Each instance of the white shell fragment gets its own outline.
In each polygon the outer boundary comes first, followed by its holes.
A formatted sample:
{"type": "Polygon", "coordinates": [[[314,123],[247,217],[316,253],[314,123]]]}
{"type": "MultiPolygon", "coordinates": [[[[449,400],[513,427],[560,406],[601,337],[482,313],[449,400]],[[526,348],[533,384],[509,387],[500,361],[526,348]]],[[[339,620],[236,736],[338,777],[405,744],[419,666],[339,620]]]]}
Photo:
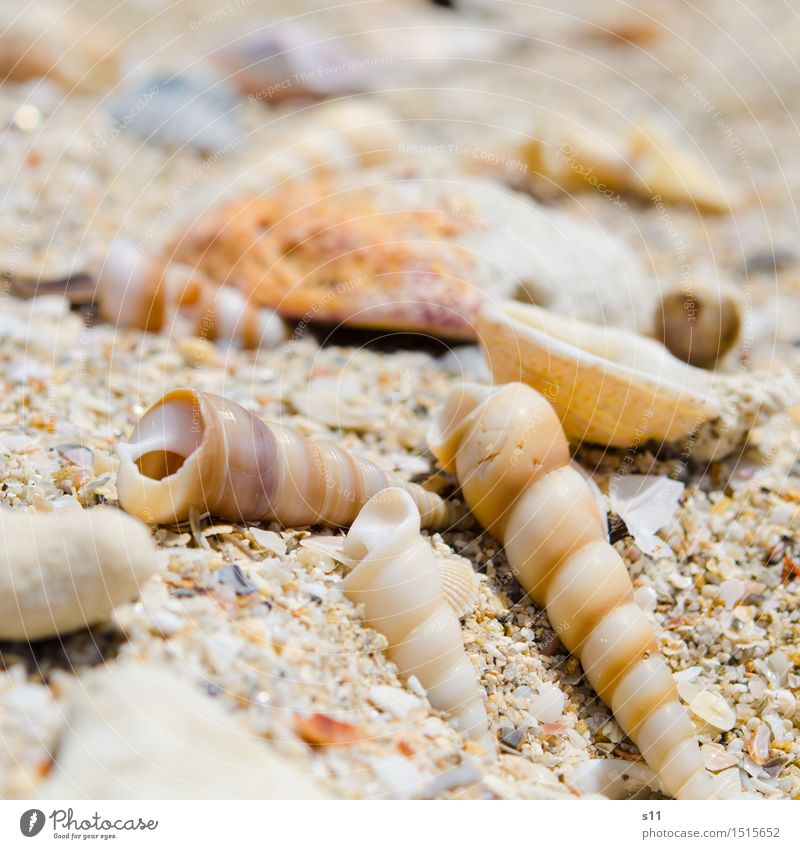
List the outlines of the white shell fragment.
{"type": "Polygon", "coordinates": [[[615,800],[630,799],[644,792],[661,789],[658,778],[651,768],[642,763],[620,759],[601,759],[583,760],[568,774],[567,779],[570,785],[584,794],[598,793],[615,800]]]}
{"type": "Polygon", "coordinates": [[[90,672],[75,685],[68,707],[69,729],[59,744],[51,776],[39,787],[43,798],[137,799],[198,799],[219,798],[242,799],[319,799],[327,795],[315,779],[273,751],[263,739],[250,735],[212,699],[176,675],[173,670],[131,664],[90,672]]]}
{"type": "Polygon", "coordinates": [[[669,525],[675,517],[684,488],[683,483],[664,476],[632,475],[613,478],[610,484],[608,497],[611,508],[623,521],[640,550],[649,556],[657,556],[669,553],[669,548],[655,533],[669,525]]]}
{"type": "Polygon", "coordinates": [[[156,549],[146,525],[110,507],[80,511],[71,509],[46,513],[28,513],[0,510],[0,639],[34,640],[65,633],[97,623],[106,618],[114,607],[137,596],[142,585],[159,567],[156,549]]]}
{"type": "Polygon", "coordinates": [[[692,700],[689,706],[693,713],[713,727],[722,731],[729,731],[736,725],[736,714],[734,710],[722,696],[712,691],[704,690],[697,694],[692,700]]]}
{"type": "Polygon", "coordinates": [[[313,421],[319,422],[334,428],[367,431],[379,429],[381,411],[376,405],[368,384],[348,375],[338,376],[325,376],[312,378],[304,388],[291,393],[289,399],[297,411],[313,421]]]}
{"type": "Polygon", "coordinates": [[[528,702],[528,710],[539,722],[546,723],[555,722],[562,718],[566,699],[565,695],[555,684],[545,683],[539,688],[539,692],[528,702]]]}
{"type": "Polygon", "coordinates": [[[747,589],[746,583],[738,579],[729,579],[724,581],[719,585],[718,598],[729,611],[746,595],[747,589]]]}

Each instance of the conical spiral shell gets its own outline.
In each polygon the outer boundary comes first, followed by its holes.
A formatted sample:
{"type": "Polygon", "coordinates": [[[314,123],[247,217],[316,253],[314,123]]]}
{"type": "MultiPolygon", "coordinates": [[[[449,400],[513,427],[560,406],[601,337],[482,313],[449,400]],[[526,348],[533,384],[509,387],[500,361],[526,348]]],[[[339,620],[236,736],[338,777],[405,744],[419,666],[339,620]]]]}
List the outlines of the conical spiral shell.
{"type": "Polygon", "coordinates": [[[264,422],[236,403],[222,397],[189,389],[178,389],[171,392],[146,411],[128,441],[118,447],[120,462],[116,486],[121,507],[149,523],[171,523],[186,520],[192,507],[234,521],[274,520],[290,528],[315,524],[349,526],[363,505],[374,495],[389,486],[400,486],[412,496],[426,526],[445,526],[453,519],[450,508],[440,497],[383,470],[371,462],[358,458],[331,442],[312,440],[289,428],[264,422]]]}
{"type": "Polygon", "coordinates": [[[633,587],[623,561],[607,541],[604,525],[595,497],[581,475],[569,465],[567,440],[549,403],[531,387],[512,383],[493,390],[470,409],[469,399],[476,400],[477,392],[466,386],[445,403],[431,432],[440,438],[431,446],[433,453],[455,467],[467,502],[482,522],[504,542],[509,563],[521,585],[535,602],[545,607],[551,623],[564,645],[581,659],[588,680],[612,710],[622,728],[637,743],[644,758],[658,774],[667,792],[679,798],[708,798],[713,793],[710,778],[705,771],[691,721],[680,704],[670,671],[658,653],[658,644],[647,617],[634,602],[633,587]],[[463,409],[470,410],[460,422],[454,414],[463,409]]]}
{"type": "Polygon", "coordinates": [[[495,753],[495,745],[488,731],[488,720],[474,671],[465,652],[458,618],[446,598],[440,571],[431,548],[420,535],[420,516],[414,501],[405,490],[392,487],[377,494],[363,507],[346,537],[344,551],[357,564],[344,581],[344,593],[356,604],[364,604],[367,624],[385,635],[389,643],[389,654],[404,679],[414,674],[426,690],[432,706],[453,715],[465,735],[479,742],[490,752],[495,753]]]}
{"type": "Polygon", "coordinates": [[[284,337],[282,322],[272,310],[257,306],[235,287],[217,286],[203,274],[179,263],[169,263],[160,258],[144,254],[123,238],[118,238],[111,246],[98,275],[96,298],[102,318],[119,327],[129,327],[152,332],[165,332],[177,336],[193,335],[246,348],[272,347],[284,337]]]}

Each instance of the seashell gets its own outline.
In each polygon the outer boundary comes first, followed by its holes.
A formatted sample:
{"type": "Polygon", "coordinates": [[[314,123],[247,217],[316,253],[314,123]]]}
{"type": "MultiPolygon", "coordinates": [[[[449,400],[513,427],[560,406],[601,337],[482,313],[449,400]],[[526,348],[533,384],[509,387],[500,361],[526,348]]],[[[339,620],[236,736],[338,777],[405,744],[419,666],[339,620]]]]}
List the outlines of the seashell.
{"type": "Polygon", "coordinates": [[[240,141],[241,126],[238,120],[238,98],[236,89],[229,81],[196,69],[189,71],[182,71],[165,77],[139,78],[127,83],[119,94],[112,101],[111,110],[117,122],[115,126],[132,131],[149,143],[161,144],[179,148],[189,147],[218,157],[240,141]]]}
{"type": "Polygon", "coordinates": [[[335,96],[365,88],[366,78],[363,68],[367,65],[365,59],[331,38],[329,34],[305,23],[301,26],[286,21],[252,30],[226,41],[211,53],[210,57],[236,86],[254,102],[272,103],[293,99],[315,99],[335,96]]]}
{"type": "Polygon", "coordinates": [[[285,337],[284,325],[272,310],[257,307],[246,299],[239,290],[228,286],[218,287],[192,269],[145,254],[124,238],[118,237],[112,244],[98,274],[96,295],[101,317],[119,327],[131,327],[154,332],[162,331],[178,337],[189,335],[249,348],[274,347],[285,337]]]}
{"type": "Polygon", "coordinates": [[[675,359],[660,343],[617,329],[606,329],[563,317],[535,306],[508,302],[486,305],[479,316],[478,331],[496,382],[521,380],[544,393],[557,412],[569,440],[621,447],[636,446],[650,439],[673,441],[695,433],[703,422],[719,415],[721,406],[711,375],[675,359]]]}
{"type": "Polygon", "coordinates": [[[770,744],[772,736],[769,725],[763,722],[759,722],[755,730],[747,739],[747,749],[753,761],[760,766],[767,764],[770,759],[770,744]]]}
{"type": "Polygon", "coordinates": [[[288,399],[297,411],[311,420],[319,422],[333,428],[366,431],[374,430],[380,427],[380,417],[382,411],[367,387],[367,381],[356,380],[349,376],[326,375],[311,378],[302,390],[298,389],[288,394],[288,399]]]}
{"type": "Polygon", "coordinates": [[[343,33],[339,27],[332,28],[320,15],[311,23],[303,19],[294,21],[269,19],[260,24],[251,22],[246,33],[237,32],[233,37],[223,38],[220,46],[209,50],[211,57],[226,76],[231,76],[251,101],[280,102],[299,99],[308,100],[338,96],[351,92],[393,90],[408,86],[414,79],[431,80],[438,73],[451,72],[453,60],[485,60],[500,55],[519,41],[519,35],[498,29],[488,30],[456,18],[444,11],[416,3],[411,10],[404,6],[381,3],[376,8],[369,7],[359,10],[359,26],[354,33],[343,33]]]}
{"type": "Polygon", "coordinates": [[[194,224],[171,245],[170,256],[213,279],[240,288],[247,296],[291,319],[424,332],[455,339],[474,339],[476,314],[483,301],[514,296],[587,319],[630,328],[649,328],[658,302],[658,291],[631,250],[596,227],[537,204],[533,199],[493,182],[473,179],[457,174],[408,168],[383,168],[286,182],[264,195],[233,201],[194,224]],[[615,287],[604,285],[613,278],[615,287]]]}
{"type": "Polygon", "coordinates": [[[676,357],[696,367],[713,368],[719,359],[732,349],[740,337],[743,319],[741,299],[738,292],[729,284],[712,285],[694,282],[687,288],[668,292],[663,295],[654,317],[653,334],[676,357]]]}
{"type": "Polygon", "coordinates": [[[643,763],[621,759],[598,758],[579,762],[567,775],[566,779],[570,785],[583,794],[601,794],[607,798],[619,800],[639,797],[643,791],[659,791],[659,781],[653,770],[643,763]]]}
{"type": "Polygon", "coordinates": [[[689,708],[693,713],[713,727],[722,731],[729,731],[736,725],[736,714],[734,710],[720,694],[711,691],[705,690],[697,694],[690,703],[689,708]]]}
{"type": "Polygon", "coordinates": [[[115,46],[123,43],[122,34],[109,28],[107,19],[88,18],[71,7],[66,13],[58,4],[38,3],[15,8],[3,4],[0,16],[0,81],[22,82],[33,79],[47,78],[56,82],[68,92],[91,92],[105,95],[115,84],[119,74],[119,55],[115,46]]]}
{"type": "Polygon", "coordinates": [[[541,723],[552,723],[561,719],[563,715],[566,697],[562,691],[554,684],[546,683],[541,685],[537,694],[532,697],[527,706],[528,711],[541,723]]]}
{"type": "Polygon", "coordinates": [[[717,176],[701,158],[682,148],[659,128],[652,126],[635,127],[626,134],[613,135],[566,123],[558,125],[551,123],[539,129],[535,137],[523,145],[522,156],[532,172],[543,176],[569,190],[583,186],[642,197],[648,201],[686,203],[708,212],[725,212],[742,199],[740,193],[717,176]]]}
{"type": "Polygon", "coordinates": [[[545,607],[552,627],[566,648],[578,656],[589,682],[612,710],[619,725],[635,743],[668,792],[678,798],[709,798],[711,783],[704,768],[692,723],[679,701],[672,674],[658,652],[658,643],[646,615],[636,606],[632,583],[622,559],[608,542],[597,501],[584,480],[570,465],[569,447],[555,411],[544,397],[526,384],[513,383],[490,390],[472,385],[454,391],[437,413],[431,431],[431,450],[441,463],[454,467],[466,502],[482,524],[504,543],[507,559],[520,584],[534,602],[545,607]]]}
{"type": "Polygon", "coordinates": [[[470,562],[464,558],[455,556],[447,559],[437,558],[438,566],[445,600],[458,618],[465,616],[475,609],[478,596],[478,580],[470,562]]]}
{"type": "Polygon", "coordinates": [[[39,514],[0,509],[0,537],[4,541],[0,550],[0,639],[35,640],[66,633],[95,624],[107,618],[114,607],[137,596],[142,585],[158,568],[157,551],[146,526],[119,511],[108,507],[88,510],[66,510],[39,514]]]}
{"type": "Polygon", "coordinates": [[[612,509],[623,521],[640,550],[651,557],[667,553],[671,550],[655,533],[670,524],[674,518],[684,491],[684,485],[680,482],[664,476],[650,475],[626,475],[612,479],[609,486],[609,503],[612,509]]]}
{"type": "MultiPolygon", "coordinates": [[[[476,609],[478,598],[478,579],[469,561],[456,555],[447,557],[437,556],[437,561],[445,599],[459,619],[476,609]]],[[[350,570],[356,565],[355,561],[344,552],[345,537],[316,534],[300,541],[299,546],[317,551],[344,565],[350,570]]]]}
{"type": "Polygon", "coordinates": [[[409,491],[427,526],[446,526],[455,517],[450,507],[440,497],[349,453],[332,442],[315,441],[276,423],[266,423],[236,403],[222,397],[189,389],[177,389],[170,392],[143,414],[128,442],[118,445],[120,462],[117,478],[118,501],[124,509],[149,523],[162,524],[186,521],[192,508],[232,521],[276,521],[289,528],[315,524],[349,526],[365,503],[375,494],[392,485],[409,491]]]}
{"type": "Polygon", "coordinates": [[[329,798],[314,776],[300,772],[298,766],[272,750],[259,735],[249,735],[221,706],[167,668],[129,663],[88,672],[70,689],[66,708],[69,718],[67,730],[58,745],[52,770],[38,789],[42,798],[137,799],[147,798],[178,799],[312,799],[329,798]]]}
{"type": "Polygon", "coordinates": [[[362,509],[346,536],[343,552],[357,563],[343,583],[344,594],[355,604],[364,606],[366,623],[383,633],[389,644],[389,655],[404,679],[413,674],[425,689],[432,706],[453,715],[463,733],[493,754],[497,748],[488,730],[488,719],[474,671],[465,652],[458,618],[445,598],[441,573],[429,544],[421,537],[419,511],[406,490],[390,487],[372,497],[362,509]]]}
{"type": "Polygon", "coordinates": [[[701,750],[706,768],[713,772],[718,772],[737,765],[741,760],[741,755],[727,750],[719,744],[708,743],[701,746],[701,750]]]}

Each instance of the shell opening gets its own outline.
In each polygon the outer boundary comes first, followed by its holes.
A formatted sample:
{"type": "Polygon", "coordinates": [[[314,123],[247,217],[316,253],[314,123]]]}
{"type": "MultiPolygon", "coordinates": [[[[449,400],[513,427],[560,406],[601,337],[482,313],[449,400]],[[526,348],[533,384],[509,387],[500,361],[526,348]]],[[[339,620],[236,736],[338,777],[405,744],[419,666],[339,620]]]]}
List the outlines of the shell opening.
{"type": "Polygon", "coordinates": [[[411,496],[399,487],[390,487],[376,494],[361,510],[346,537],[343,549],[345,555],[355,560],[364,560],[369,556],[394,554],[392,544],[398,540],[402,543],[418,534],[420,530],[420,514],[411,496]]]}
{"type": "Polygon", "coordinates": [[[158,481],[177,473],[186,461],[199,447],[204,433],[204,427],[200,411],[188,401],[168,401],[153,410],[141,420],[129,442],[119,447],[136,465],[142,475],[158,481]]]}

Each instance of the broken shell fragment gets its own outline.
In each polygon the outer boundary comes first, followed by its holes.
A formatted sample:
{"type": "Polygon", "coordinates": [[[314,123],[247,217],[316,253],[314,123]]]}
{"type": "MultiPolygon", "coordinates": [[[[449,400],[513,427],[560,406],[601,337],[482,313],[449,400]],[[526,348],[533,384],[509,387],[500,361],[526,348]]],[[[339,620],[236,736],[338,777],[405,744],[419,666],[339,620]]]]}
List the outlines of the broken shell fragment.
{"type": "Polygon", "coordinates": [[[692,204],[705,211],[726,212],[740,200],[740,193],[717,175],[701,155],[696,155],[680,146],[665,132],[653,126],[634,127],[626,134],[611,134],[573,124],[550,122],[523,146],[523,157],[533,173],[539,174],[567,189],[583,186],[598,187],[623,194],[630,194],[650,200],[692,204]]]}
{"type": "Polygon", "coordinates": [[[650,795],[661,788],[659,779],[652,769],[642,762],[614,759],[598,758],[579,762],[566,777],[567,783],[584,794],[598,793],[615,800],[630,799],[650,795]]]}
{"type": "Polygon", "coordinates": [[[496,382],[522,381],[541,391],[555,408],[570,441],[625,447],[651,440],[674,441],[695,433],[703,422],[720,415],[710,374],[677,360],[659,342],[617,329],[607,329],[573,320],[530,305],[508,302],[486,305],[479,316],[479,336],[496,382]]]}
{"type": "Polygon", "coordinates": [[[363,507],[345,539],[344,552],[356,565],[344,581],[343,591],[354,603],[364,605],[367,624],[383,633],[389,643],[389,654],[404,678],[414,675],[426,690],[431,704],[455,717],[462,732],[493,754],[497,748],[488,730],[488,719],[474,671],[465,652],[458,618],[446,598],[440,570],[430,546],[420,535],[420,517],[416,506],[406,490],[391,487],[379,492],[363,507]]]}
{"type": "Polygon", "coordinates": [[[247,733],[219,704],[168,669],[129,663],[115,667],[89,671],[71,690],[67,699],[68,729],[59,744],[50,776],[38,787],[41,798],[138,799],[147,798],[180,799],[228,798],[233,799],[320,799],[329,796],[315,778],[294,763],[270,749],[270,743],[247,733]]]}
{"type": "Polygon", "coordinates": [[[314,441],[289,428],[263,421],[238,404],[217,395],[179,388],[166,395],[144,414],[127,442],[117,446],[120,460],[117,481],[118,500],[124,509],[151,524],[186,521],[192,507],[232,521],[274,520],[289,528],[315,524],[349,526],[365,503],[375,494],[389,486],[398,486],[410,493],[427,526],[447,526],[454,517],[450,507],[439,496],[390,473],[328,441],[314,441]]]}
{"type": "Polygon", "coordinates": [[[24,82],[28,80],[44,78],[53,80],[68,92],[91,92],[105,95],[116,84],[120,68],[120,56],[117,46],[123,43],[120,32],[109,28],[109,15],[99,21],[95,16],[87,17],[71,7],[66,15],[59,4],[39,3],[16,7],[4,4],[0,10],[0,81],[24,82]]]}
{"type": "Polygon", "coordinates": [[[313,99],[331,97],[364,88],[366,81],[363,71],[358,73],[367,63],[331,38],[329,33],[317,31],[306,23],[301,26],[287,22],[270,25],[225,41],[217,49],[210,53],[210,57],[252,102],[276,102],[292,99],[313,99]]]}
{"type": "Polygon", "coordinates": [[[703,690],[694,697],[689,706],[691,711],[701,719],[716,729],[723,731],[730,731],[736,725],[736,712],[720,694],[711,691],[703,690]]]}
{"type": "Polygon", "coordinates": [[[158,568],[157,551],[146,526],[119,511],[108,507],[88,510],[65,510],[39,514],[2,509],[0,515],[0,639],[35,640],[65,633],[96,624],[109,616],[114,607],[137,596],[141,586],[158,568]]]}

